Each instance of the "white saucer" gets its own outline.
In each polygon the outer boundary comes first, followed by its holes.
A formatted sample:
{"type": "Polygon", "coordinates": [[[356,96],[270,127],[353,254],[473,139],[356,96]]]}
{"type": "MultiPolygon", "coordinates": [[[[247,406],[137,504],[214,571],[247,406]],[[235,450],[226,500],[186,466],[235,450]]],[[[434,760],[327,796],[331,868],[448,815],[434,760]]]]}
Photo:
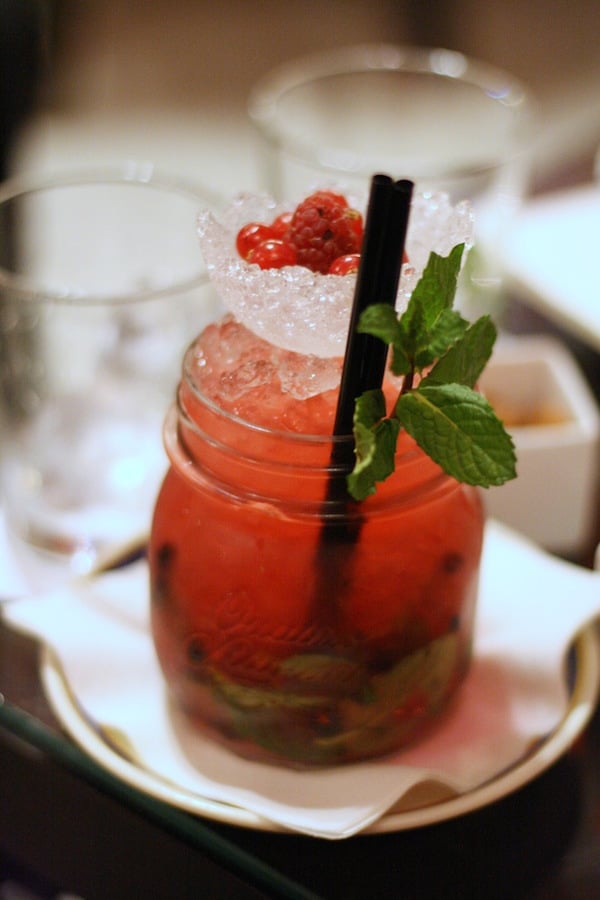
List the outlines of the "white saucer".
{"type": "MultiPolygon", "coordinates": [[[[600,674],[600,643],[596,627],[590,626],[581,633],[574,645],[569,703],[565,714],[557,728],[511,764],[475,790],[459,795],[440,792],[439,785],[425,783],[408,792],[397,805],[363,832],[372,834],[404,830],[441,822],[481,808],[515,791],[540,774],[565,753],[591,718],[598,698],[600,674]]],[[[266,831],[284,831],[280,827],[240,807],[210,800],[146,770],[126,756],[124,748],[118,748],[82,712],[55,656],[48,648],[43,647],[41,662],[41,676],[47,696],[55,714],[69,735],[97,763],[113,775],[146,794],[190,813],[235,826],[266,831]]]]}

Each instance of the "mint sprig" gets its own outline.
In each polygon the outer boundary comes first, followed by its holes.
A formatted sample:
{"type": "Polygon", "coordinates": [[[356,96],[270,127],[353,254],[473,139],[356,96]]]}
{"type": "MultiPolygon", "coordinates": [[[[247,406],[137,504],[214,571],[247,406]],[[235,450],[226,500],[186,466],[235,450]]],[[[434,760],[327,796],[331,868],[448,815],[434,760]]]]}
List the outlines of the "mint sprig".
{"type": "Polygon", "coordinates": [[[464,246],[459,243],[446,258],[432,252],[404,313],[399,318],[388,304],[373,304],[362,313],[357,327],[360,332],[376,336],[392,347],[390,370],[404,380],[393,411],[387,416],[383,392],[379,389],[367,392],[356,400],[354,415],[355,465],[347,480],[348,489],[353,499],[362,500],[374,493],[376,483],[384,480],[394,471],[396,446],[400,429],[404,428],[424,451],[449,475],[462,482],[483,487],[502,484],[516,476],[514,443],[489,403],[473,388],[490,357],[496,338],[496,329],[489,316],[483,316],[470,325],[453,307],[464,246]]]}

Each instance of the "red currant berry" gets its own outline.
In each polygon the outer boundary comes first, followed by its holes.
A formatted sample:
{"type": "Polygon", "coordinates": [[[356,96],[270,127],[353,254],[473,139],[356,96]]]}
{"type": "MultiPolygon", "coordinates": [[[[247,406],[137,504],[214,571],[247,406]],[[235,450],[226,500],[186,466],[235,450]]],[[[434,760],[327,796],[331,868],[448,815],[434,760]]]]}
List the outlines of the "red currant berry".
{"type": "Polygon", "coordinates": [[[274,236],[272,230],[271,226],[264,224],[255,222],[251,222],[241,228],[236,237],[236,247],[239,254],[242,258],[247,260],[250,252],[259,244],[268,239],[274,236]]]}
{"type": "Polygon", "coordinates": [[[289,212],[285,212],[276,217],[271,224],[272,235],[273,237],[282,239],[286,237],[288,231],[292,220],[293,213],[290,210],[289,212]]]}
{"type": "Polygon", "coordinates": [[[348,254],[337,257],[332,263],[328,271],[328,274],[344,276],[345,275],[356,273],[358,270],[360,262],[360,254],[356,253],[357,254],[348,254]]]}
{"type": "Polygon", "coordinates": [[[295,265],[297,261],[297,255],[294,247],[282,240],[273,238],[269,238],[259,244],[251,250],[248,256],[248,262],[259,265],[262,269],[279,268],[286,266],[295,265]]]}

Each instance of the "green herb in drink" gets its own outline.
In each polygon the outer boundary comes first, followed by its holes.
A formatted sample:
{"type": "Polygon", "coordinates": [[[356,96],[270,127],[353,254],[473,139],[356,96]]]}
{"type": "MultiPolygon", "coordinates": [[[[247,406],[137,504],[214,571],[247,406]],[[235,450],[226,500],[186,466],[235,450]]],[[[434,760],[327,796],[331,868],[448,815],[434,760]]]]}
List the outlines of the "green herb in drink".
{"type": "Polygon", "coordinates": [[[388,304],[373,304],[362,312],[358,326],[360,332],[378,337],[392,348],[390,368],[394,375],[403,377],[402,389],[391,413],[387,415],[384,395],[381,389],[370,390],[357,399],[354,413],[355,465],[347,480],[350,495],[361,501],[374,492],[376,483],[385,480],[394,470],[394,458],[398,434],[403,427],[424,451],[448,474],[461,482],[483,487],[500,485],[516,476],[514,444],[492,407],[474,387],[491,355],[497,331],[489,316],[483,316],[470,325],[453,307],[464,244],[458,244],[446,258],[432,252],[404,313],[399,317],[388,304]]]}

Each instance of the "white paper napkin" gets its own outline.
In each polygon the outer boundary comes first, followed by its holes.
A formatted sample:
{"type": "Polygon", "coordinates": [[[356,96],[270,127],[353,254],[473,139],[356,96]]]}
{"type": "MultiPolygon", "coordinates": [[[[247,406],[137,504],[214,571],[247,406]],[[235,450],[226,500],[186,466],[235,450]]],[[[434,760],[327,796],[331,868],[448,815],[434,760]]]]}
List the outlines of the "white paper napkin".
{"type": "Polygon", "coordinates": [[[534,741],[549,734],[563,718],[568,702],[563,666],[565,650],[581,627],[600,615],[600,575],[553,558],[494,522],[487,525],[473,667],[450,714],[423,741],[406,751],[380,761],[314,771],[295,771],[243,760],[189,730],[168,703],[148,630],[147,572],[144,564],[42,596],[10,603],[4,614],[12,625],[45,641],[57,653],[70,688],[88,717],[125,734],[145,769],[205,799],[234,804],[287,829],[336,840],[359,832],[383,815],[413,786],[431,779],[459,793],[475,789],[518,760],[534,741]]]}

